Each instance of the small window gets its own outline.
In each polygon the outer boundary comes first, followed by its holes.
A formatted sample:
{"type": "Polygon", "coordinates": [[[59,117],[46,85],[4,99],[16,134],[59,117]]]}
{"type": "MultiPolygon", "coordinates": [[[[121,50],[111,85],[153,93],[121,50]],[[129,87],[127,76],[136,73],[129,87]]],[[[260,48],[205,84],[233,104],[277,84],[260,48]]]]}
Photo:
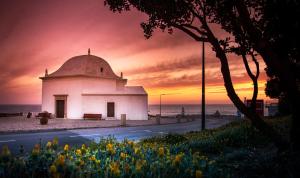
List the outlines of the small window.
{"type": "Polygon", "coordinates": [[[102,74],[103,71],[103,68],[101,66],[100,70],[102,74]]]}

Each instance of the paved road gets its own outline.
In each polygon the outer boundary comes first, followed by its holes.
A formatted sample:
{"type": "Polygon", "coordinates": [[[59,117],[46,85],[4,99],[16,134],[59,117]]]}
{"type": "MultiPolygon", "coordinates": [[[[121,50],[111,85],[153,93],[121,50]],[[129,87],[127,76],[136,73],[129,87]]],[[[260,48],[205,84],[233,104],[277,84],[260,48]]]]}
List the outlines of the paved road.
{"type": "MultiPolygon", "coordinates": [[[[170,133],[183,133],[191,131],[196,131],[200,129],[201,123],[199,118],[195,121],[175,124],[161,125],[142,126],[134,127],[128,127],[106,128],[82,129],[69,130],[61,131],[49,132],[27,133],[20,133],[6,134],[0,135],[0,146],[7,145],[14,154],[18,154],[19,152],[20,145],[24,146],[25,151],[30,151],[35,144],[40,142],[44,144],[55,137],[59,139],[59,145],[69,144],[73,146],[76,145],[87,144],[91,141],[98,141],[102,137],[107,137],[111,135],[120,141],[126,138],[133,140],[138,140],[149,137],[154,136],[162,135],[170,133]]],[[[207,119],[207,128],[215,128],[225,124],[232,121],[227,119],[207,119]]]]}

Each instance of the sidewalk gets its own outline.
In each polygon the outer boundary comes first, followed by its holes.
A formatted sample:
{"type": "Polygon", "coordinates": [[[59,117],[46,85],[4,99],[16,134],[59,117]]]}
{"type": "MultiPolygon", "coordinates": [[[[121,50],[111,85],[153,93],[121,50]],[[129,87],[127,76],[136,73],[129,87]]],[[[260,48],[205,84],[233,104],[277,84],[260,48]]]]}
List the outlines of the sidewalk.
{"type": "MultiPolygon", "coordinates": [[[[122,121],[118,120],[99,120],[67,119],[49,119],[47,125],[41,125],[39,120],[34,118],[27,118],[20,116],[14,117],[4,117],[0,118],[0,133],[12,133],[19,132],[17,133],[28,132],[50,131],[61,130],[77,129],[90,128],[101,128],[116,127],[120,127],[122,121]]],[[[139,126],[156,125],[156,119],[152,119],[148,120],[127,120],[125,125],[131,127],[135,126],[139,126]]],[[[162,124],[173,124],[177,123],[177,118],[162,118],[160,122],[162,124]]],[[[189,122],[186,118],[181,120],[181,122],[189,122]]],[[[230,118],[223,118],[226,119],[232,119],[230,118]]],[[[207,119],[213,119],[212,117],[207,119]]],[[[216,120],[222,120],[221,118],[216,120]]],[[[188,120],[191,121],[191,119],[188,120]]]]}
{"type": "MultiPolygon", "coordinates": [[[[10,117],[0,118],[0,133],[24,132],[34,132],[54,130],[80,129],[83,128],[99,128],[116,127],[120,127],[121,121],[119,120],[91,120],[75,119],[77,120],[71,119],[49,119],[47,125],[41,125],[39,120],[34,118],[26,118],[19,116],[14,117],[10,117]]],[[[152,125],[156,124],[155,118],[150,120],[126,120],[126,126],[133,126],[152,125]]],[[[176,119],[169,118],[167,119],[161,119],[161,124],[170,124],[178,122],[176,119]]],[[[182,122],[186,122],[188,119],[182,119],[182,122]]]]}

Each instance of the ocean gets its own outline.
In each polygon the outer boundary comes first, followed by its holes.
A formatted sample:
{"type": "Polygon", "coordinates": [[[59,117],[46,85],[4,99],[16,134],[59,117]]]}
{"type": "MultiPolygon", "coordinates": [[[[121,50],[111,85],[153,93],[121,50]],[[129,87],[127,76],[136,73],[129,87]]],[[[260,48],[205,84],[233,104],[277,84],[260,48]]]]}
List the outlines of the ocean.
{"type": "MultiPolygon", "coordinates": [[[[185,114],[201,114],[202,110],[201,105],[191,104],[187,104],[179,105],[181,104],[177,104],[175,105],[162,105],[161,112],[162,115],[165,116],[171,116],[179,114],[181,114],[182,110],[182,108],[184,108],[185,114]]],[[[230,104],[207,104],[205,110],[208,115],[214,114],[217,110],[219,111],[221,115],[236,115],[237,111],[236,107],[234,105],[230,104]]],[[[160,106],[158,105],[149,105],[148,110],[149,108],[149,114],[154,115],[159,114],[160,112],[160,106]]]]}
{"type": "MultiPolygon", "coordinates": [[[[181,114],[182,110],[182,106],[183,108],[184,106],[185,114],[201,114],[201,105],[196,105],[188,104],[190,105],[185,104],[181,105],[179,104],[175,104],[177,105],[162,105],[162,107],[161,111],[163,116],[171,116],[179,114],[181,114]]],[[[32,112],[34,113],[41,112],[41,105],[0,105],[0,113],[18,113],[22,112],[25,113],[32,112]]],[[[214,114],[217,110],[223,115],[236,115],[237,110],[235,106],[231,104],[207,104],[206,107],[206,114],[214,114]]],[[[158,114],[160,113],[160,109],[159,105],[149,105],[148,110],[149,114],[154,115],[158,114]]]]}
{"type": "Polygon", "coordinates": [[[0,105],[0,113],[17,113],[24,112],[22,113],[35,112],[33,113],[37,112],[41,112],[41,105],[0,105]]]}

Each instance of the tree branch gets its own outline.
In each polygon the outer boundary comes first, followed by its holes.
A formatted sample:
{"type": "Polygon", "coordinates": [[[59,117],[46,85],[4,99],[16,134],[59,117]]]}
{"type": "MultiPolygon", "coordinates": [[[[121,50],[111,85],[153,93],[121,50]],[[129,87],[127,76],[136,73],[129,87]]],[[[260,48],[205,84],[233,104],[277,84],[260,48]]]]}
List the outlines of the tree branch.
{"type": "Polygon", "coordinates": [[[228,96],[237,108],[240,111],[245,114],[245,116],[251,120],[252,124],[259,130],[269,137],[273,139],[274,142],[279,149],[285,149],[288,144],[286,140],[279,134],[270,126],[266,123],[263,120],[260,115],[248,108],[246,106],[240,99],[235,91],[231,78],[228,61],[226,54],[223,50],[218,41],[205,21],[202,22],[204,27],[207,32],[207,36],[210,43],[213,47],[221,63],[221,72],[223,76],[225,88],[228,96]]]}
{"type": "Polygon", "coordinates": [[[196,7],[188,1],[186,1],[187,4],[191,4],[192,5],[188,6],[188,8],[193,15],[193,17],[197,17],[200,22],[204,20],[203,18],[204,17],[204,11],[202,7],[201,2],[199,2],[200,8],[201,8],[203,13],[203,17],[200,15],[200,12],[196,11],[198,10],[194,8],[196,7]]]}
{"type": "Polygon", "coordinates": [[[260,73],[259,68],[259,64],[254,54],[253,53],[252,51],[250,54],[253,62],[255,63],[256,69],[256,73],[255,77],[258,78],[260,73]]]}
{"type": "Polygon", "coordinates": [[[205,37],[199,36],[194,33],[190,30],[181,25],[175,24],[176,23],[170,25],[172,25],[172,26],[184,32],[193,38],[197,41],[202,41],[206,42],[209,40],[205,37]]]}
{"type": "Polygon", "coordinates": [[[249,66],[248,61],[244,52],[242,55],[243,62],[246,69],[248,75],[251,79],[253,83],[253,91],[250,107],[253,112],[255,112],[257,96],[258,94],[258,81],[257,83],[259,72],[259,65],[257,61],[256,60],[255,58],[255,63],[257,71],[256,70],[256,75],[253,74],[249,66]]]}
{"type": "Polygon", "coordinates": [[[239,15],[238,17],[240,20],[241,24],[245,30],[255,42],[259,42],[261,38],[260,32],[252,25],[253,23],[251,21],[250,15],[245,4],[241,0],[237,0],[235,4],[236,4],[236,8],[239,15]]]}
{"type": "Polygon", "coordinates": [[[244,65],[246,69],[247,73],[252,80],[255,80],[256,78],[256,77],[252,72],[249,66],[248,61],[246,57],[246,54],[242,54],[242,57],[244,65]]]}
{"type": "Polygon", "coordinates": [[[198,28],[192,25],[188,24],[180,24],[184,27],[186,27],[194,30],[198,32],[199,34],[206,35],[206,32],[201,30],[198,28]]]}

